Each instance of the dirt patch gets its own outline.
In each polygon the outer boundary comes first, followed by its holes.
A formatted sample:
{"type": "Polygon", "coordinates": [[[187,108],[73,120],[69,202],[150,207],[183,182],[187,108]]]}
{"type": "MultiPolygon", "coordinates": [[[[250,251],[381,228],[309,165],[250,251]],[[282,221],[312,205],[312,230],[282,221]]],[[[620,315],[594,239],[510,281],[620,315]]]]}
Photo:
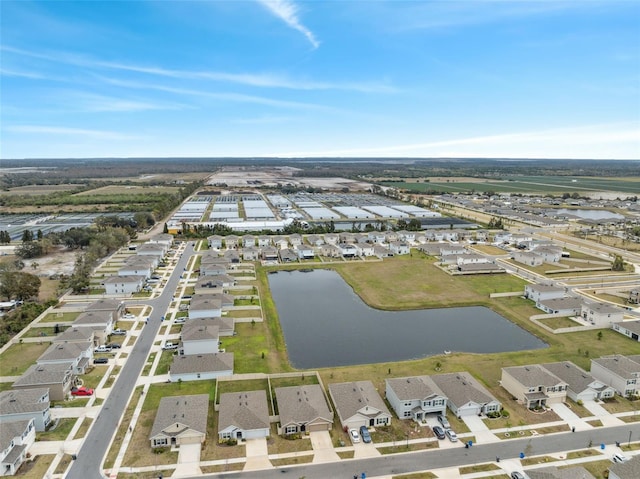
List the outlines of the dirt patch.
{"type": "Polygon", "coordinates": [[[59,250],[46,256],[25,260],[25,267],[24,271],[43,277],[49,277],[53,275],[72,275],[76,259],[77,252],[64,249],[59,250]]]}

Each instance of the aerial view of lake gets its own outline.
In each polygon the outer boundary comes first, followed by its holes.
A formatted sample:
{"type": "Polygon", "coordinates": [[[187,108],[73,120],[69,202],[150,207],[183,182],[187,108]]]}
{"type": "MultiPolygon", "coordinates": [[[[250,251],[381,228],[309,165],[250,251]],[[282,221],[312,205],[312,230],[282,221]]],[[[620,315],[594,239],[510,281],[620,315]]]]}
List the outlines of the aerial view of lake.
{"type": "Polygon", "coordinates": [[[446,350],[456,352],[488,353],[546,348],[548,344],[486,307],[470,307],[398,311],[385,311],[372,308],[365,304],[336,271],[324,270],[281,271],[270,274],[268,278],[286,343],[290,362],[295,368],[306,369],[409,360],[441,354],[446,350]]]}
{"type": "Polygon", "coordinates": [[[624,216],[620,214],[605,210],[598,210],[566,209],[558,209],[556,213],[572,215],[576,216],[580,218],[592,220],[611,219],[624,219],[624,216]]]}

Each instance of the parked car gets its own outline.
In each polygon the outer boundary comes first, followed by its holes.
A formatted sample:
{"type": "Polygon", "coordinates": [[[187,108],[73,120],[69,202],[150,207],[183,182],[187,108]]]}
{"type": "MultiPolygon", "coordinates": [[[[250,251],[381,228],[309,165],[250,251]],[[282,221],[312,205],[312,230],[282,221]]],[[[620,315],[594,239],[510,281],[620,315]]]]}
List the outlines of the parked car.
{"type": "Polygon", "coordinates": [[[621,463],[625,462],[629,460],[629,458],[620,453],[617,453],[612,456],[612,461],[617,463],[621,463]]]}
{"type": "Polygon", "coordinates": [[[169,342],[165,342],[164,346],[161,348],[164,350],[173,350],[178,349],[178,345],[177,343],[169,342]]]}
{"type": "Polygon", "coordinates": [[[445,433],[451,442],[457,442],[458,440],[458,438],[455,432],[451,429],[447,429],[446,428],[445,433]]]}
{"type": "Polygon", "coordinates": [[[515,471],[510,474],[511,479],[525,479],[525,476],[521,473],[517,471],[515,471]]]}
{"type": "Polygon", "coordinates": [[[174,320],[174,324],[184,324],[186,322],[186,318],[182,317],[181,318],[177,318],[174,320]]]}
{"type": "Polygon", "coordinates": [[[128,313],[123,316],[124,319],[134,319],[135,317],[135,315],[128,313]]]}
{"type": "Polygon", "coordinates": [[[119,349],[121,348],[121,344],[117,343],[110,343],[106,346],[112,349],[119,349]]]}
{"type": "Polygon", "coordinates": [[[111,334],[116,335],[125,335],[127,334],[127,330],[121,329],[118,328],[118,329],[113,330],[111,334]]]}
{"type": "Polygon", "coordinates": [[[102,345],[95,348],[94,352],[97,353],[104,353],[112,351],[110,350],[112,349],[108,346],[106,345],[102,345]]]}
{"type": "Polygon", "coordinates": [[[352,442],[355,443],[359,443],[360,441],[360,437],[358,431],[355,429],[350,429],[349,434],[352,442]]]}
{"type": "Polygon", "coordinates": [[[360,429],[360,436],[361,436],[364,443],[371,443],[372,441],[371,437],[368,430],[366,426],[361,426],[360,429]]]}
{"type": "Polygon", "coordinates": [[[445,432],[443,428],[439,426],[434,426],[432,429],[434,433],[438,439],[442,440],[446,438],[446,436],[445,432]]]}
{"type": "Polygon", "coordinates": [[[445,415],[438,415],[437,418],[438,422],[446,429],[450,428],[451,426],[448,420],[445,415]]]}
{"type": "Polygon", "coordinates": [[[108,362],[108,358],[104,357],[98,357],[100,358],[95,358],[93,361],[94,364],[107,364],[108,362]]]}
{"type": "Polygon", "coordinates": [[[91,388],[87,388],[82,386],[83,387],[76,387],[72,388],[71,393],[74,396],[89,396],[93,395],[94,391],[95,390],[91,388]]]}

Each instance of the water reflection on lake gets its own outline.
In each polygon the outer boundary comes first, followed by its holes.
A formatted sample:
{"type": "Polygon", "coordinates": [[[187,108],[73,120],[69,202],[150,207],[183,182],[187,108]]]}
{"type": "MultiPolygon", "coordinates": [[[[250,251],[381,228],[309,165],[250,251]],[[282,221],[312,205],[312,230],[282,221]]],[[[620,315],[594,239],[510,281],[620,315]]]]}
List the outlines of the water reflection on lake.
{"type": "Polygon", "coordinates": [[[446,350],[462,352],[487,353],[545,348],[546,343],[486,307],[465,307],[391,312],[374,309],[364,303],[334,270],[312,270],[308,271],[280,271],[269,275],[269,282],[284,335],[290,360],[294,368],[305,369],[408,360],[442,353],[446,350]]]}

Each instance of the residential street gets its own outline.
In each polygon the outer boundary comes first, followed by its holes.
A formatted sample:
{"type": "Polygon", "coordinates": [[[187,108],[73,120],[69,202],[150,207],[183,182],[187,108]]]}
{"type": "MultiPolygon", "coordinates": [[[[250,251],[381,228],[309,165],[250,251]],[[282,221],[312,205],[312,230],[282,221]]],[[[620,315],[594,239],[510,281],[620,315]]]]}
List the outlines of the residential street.
{"type": "Polygon", "coordinates": [[[151,348],[162,323],[161,318],[171,303],[172,297],[179,283],[181,275],[193,252],[193,245],[189,243],[176,265],[160,296],[154,299],[140,301],[141,304],[147,304],[153,307],[148,323],[143,329],[138,338],[133,349],[121,371],[118,378],[88,434],[67,476],[68,479],[81,479],[102,478],[101,465],[134,389],[137,380],[140,375],[151,348]]]}

